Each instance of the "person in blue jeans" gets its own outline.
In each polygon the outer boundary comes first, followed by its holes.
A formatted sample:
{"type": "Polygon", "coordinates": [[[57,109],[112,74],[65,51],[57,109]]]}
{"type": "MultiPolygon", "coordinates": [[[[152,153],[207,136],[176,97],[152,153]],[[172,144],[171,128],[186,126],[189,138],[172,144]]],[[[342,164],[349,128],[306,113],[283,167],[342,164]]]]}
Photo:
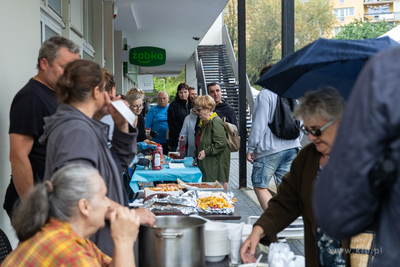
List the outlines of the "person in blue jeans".
{"type": "MultiPolygon", "coordinates": [[[[275,176],[275,182],[277,187],[280,185],[283,175],[287,173],[290,169],[291,164],[301,146],[300,142],[302,137],[302,134],[297,138],[293,140],[284,140],[274,135],[267,125],[272,122],[274,115],[277,102],[277,95],[264,87],[256,98],[253,110],[252,119],[252,125],[248,139],[247,152],[247,160],[253,164],[252,178],[252,182],[255,192],[263,210],[268,207],[268,201],[273,197],[268,190],[268,187],[272,177],[275,176]]],[[[260,77],[273,66],[271,64],[264,67],[260,73],[260,77]]]]}

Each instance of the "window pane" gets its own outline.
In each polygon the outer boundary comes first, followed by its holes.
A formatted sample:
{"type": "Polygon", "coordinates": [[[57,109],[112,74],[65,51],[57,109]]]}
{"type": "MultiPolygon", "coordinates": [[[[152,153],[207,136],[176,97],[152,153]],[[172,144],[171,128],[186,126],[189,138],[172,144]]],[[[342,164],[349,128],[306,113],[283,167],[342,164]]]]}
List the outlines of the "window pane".
{"type": "Polygon", "coordinates": [[[339,17],[339,10],[338,9],[334,9],[334,13],[335,17],[339,17]]]}
{"type": "Polygon", "coordinates": [[[352,7],[353,8],[349,8],[349,16],[354,16],[354,8],[352,7]]]}
{"type": "Polygon", "coordinates": [[[45,26],[45,40],[46,40],[52,37],[53,36],[57,36],[59,35],[47,26],[45,26]]]}
{"type": "Polygon", "coordinates": [[[48,0],[48,2],[49,6],[51,6],[60,16],[61,14],[61,0],[48,0]]]}
{"type": "Polygon", "coordinates": [[[93,60],[93,59],[89,54],[84,51],[83,52],[83,59],[88,60],[94,61],[93,60]]]}

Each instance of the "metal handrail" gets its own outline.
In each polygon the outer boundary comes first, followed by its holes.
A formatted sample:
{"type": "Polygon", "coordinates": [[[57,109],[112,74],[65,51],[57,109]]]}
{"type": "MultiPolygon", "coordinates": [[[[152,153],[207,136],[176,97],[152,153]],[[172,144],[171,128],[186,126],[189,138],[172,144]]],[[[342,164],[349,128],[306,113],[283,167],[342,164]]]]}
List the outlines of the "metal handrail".
{"type": "MultiPolygon", "coordinates": [[[[238,68],[238,64],[232,45],[228,32],[228,29],[226,23],[222,28],[222,41],[226,46],[229,57],[229,59],[236,81],[238,81],[238,74],[239,76],[238,68]]],[[[247,74],[246,75],[246,96],[250,111],[251,115],[253,110],[254,104],[254,100],[252,92],[251,87],[247,74]]]]}
{"type": "Polygon", "coordinates": [[[197,49],[195,51],[195,61],[196,75],[198,80],[200,80],[201,87],[202,91],[201,90],[201,95],[207,95],[207,89],[206,84],[204,71],[203,64],[201,59],[199,59],[197,49]]]}

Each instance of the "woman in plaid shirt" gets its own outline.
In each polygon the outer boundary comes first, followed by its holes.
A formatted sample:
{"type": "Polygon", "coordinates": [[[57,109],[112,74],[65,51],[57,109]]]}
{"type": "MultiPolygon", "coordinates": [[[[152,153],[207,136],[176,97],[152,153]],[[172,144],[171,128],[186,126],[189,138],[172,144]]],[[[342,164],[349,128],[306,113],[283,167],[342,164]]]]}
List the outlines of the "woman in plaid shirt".
{"type": "Polygon", "coordinates": [[[88,238],[105,225],[105,215],[111,204],[106,196],[107,189],[103,179],[95,168],[85,165],[71,164],[62,168],[55,173],[50,181],[37,185],[22,202],[14,213],[12,224],[15,229],[20,242],[16,249],[5,259],[1,266],[118,266],[135,266],[133,250],[133,244],[137,237],[140,220],[134,211],[124,207],[119,208],[111,212],[111,235],[115,245],[112,259],[100,251],[88,238]]]}

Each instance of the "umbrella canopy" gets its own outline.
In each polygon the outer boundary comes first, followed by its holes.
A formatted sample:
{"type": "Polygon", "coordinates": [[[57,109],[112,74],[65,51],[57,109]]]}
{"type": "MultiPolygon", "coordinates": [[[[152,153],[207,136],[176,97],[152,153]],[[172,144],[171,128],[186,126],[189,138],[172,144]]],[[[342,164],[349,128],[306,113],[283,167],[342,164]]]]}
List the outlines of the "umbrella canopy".
{"type": "Polygon", "coordinates": [[[360,71],[368,58],[380,51],[399,44],[387,36],[382,38],[362,40],[348,40],[320,39],[293,53],[285,57],[277,63],[255,83],[276,93],[281,96],[289,98],[298,98],[304,95],[308,90],[316,90],[322,86],[332,86],[339,90],[344,98],[347,99],[360,71]]]}

